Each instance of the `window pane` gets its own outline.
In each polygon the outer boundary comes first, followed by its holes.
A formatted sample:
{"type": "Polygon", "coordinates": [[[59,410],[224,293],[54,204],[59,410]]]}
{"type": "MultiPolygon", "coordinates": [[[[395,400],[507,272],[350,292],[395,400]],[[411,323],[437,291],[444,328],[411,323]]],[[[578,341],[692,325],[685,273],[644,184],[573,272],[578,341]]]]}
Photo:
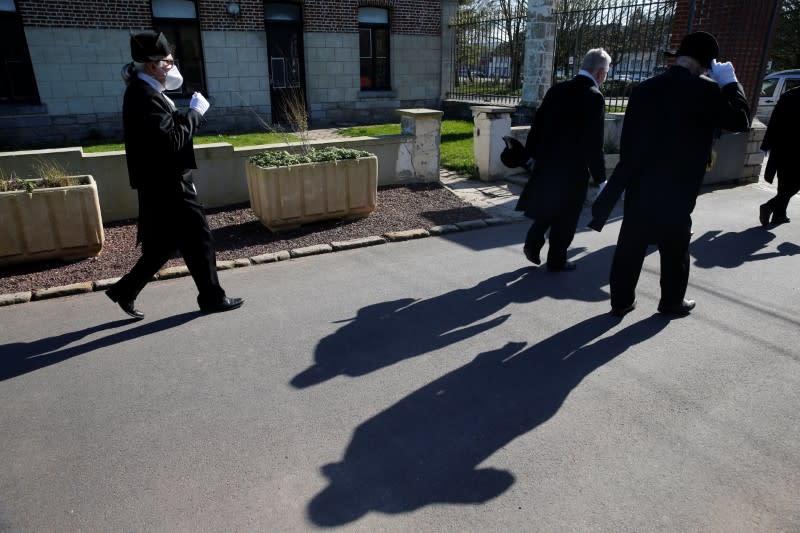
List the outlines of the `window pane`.
{"type": "Polygon", "coordinates": [[[164,33],[168,40],[173,46],[173,55],[177,65],[185,81],[180,90],[168,93],[173,94],[189,96],[195,91],[205,92],[205,77],[202,59],[202,49],[198,24],[194,21],[187,22],[163,20],[154,22],[154,29],[164,33]]]}
{"type": "Polygon", "coordinates": [[[389,18],[387,9],[368,7],[359,8],[359,23],[388,24],[389,18]]]}
{"type": "Polygon", "coordinates": [[[11,12],[16,12],[15,3],[14,5],[14,0],[0,0],[0,11],[11,12]]]}
{"type": "Polygon", "coordinates": [[[372,57],[371,48],[371,30],[367,28],[363,28],[359,30],[360,44],[360,57],[365,58],[372,57]]]}
{"type": "Polygon", "coordinates": [[[388,56],[389,44],[389,33],[387,29],[380,28],[382,29],[374,29],[375,49],[375,57],[381,58],[385,58],[388,56]]]}
{"type": "Polygon", "coordinates": [[[276,3],[265,3],[264,8],[266,20],[277,21],[277,20],[286,21],[300,21],[301,15],[300,6],[296,4],[276,3]]]}
{"type": "Polygon", "coordinates": [[[285,61],[283,57],[273,57],[271,60],[271,72],[272,76],[271,83],[271,88],[285,88],[286,84],[285,61]]]}
{"type": "Polygon", "coordinates": [[[797,87],[800,86],[800,79],[790,79],[788,78],[784,80],[784,86],[783,91],[785,92],[792,89],[797,87]]]}
{"type": "Polygon", "coordinates": [[[372,63],[371,59],[361,59],[360,64],[360,83],[361,89],[370,89],[373,87],[372,78],[373,73],[372,70],[372,63]]]}
{"type": "Polygon", "coordinates": [[[375,88],[382,89],[390,87],[389,80],[389,67],[387,59],[374,59],[375,67],[375,88]]]}
{"type": "Polygon", "coordinates": [[[773,96],[777,83],[777,79],[770,79],[768,80],[764,80],[761,90],[761,97],[768,97],[773,96]]]}
{"type": "Polygon", "coordinates": [[[197,18],[195,3],[191,0],[152,0],[152,10],[154,18],[174,18],[193,19],[197,18]]]}

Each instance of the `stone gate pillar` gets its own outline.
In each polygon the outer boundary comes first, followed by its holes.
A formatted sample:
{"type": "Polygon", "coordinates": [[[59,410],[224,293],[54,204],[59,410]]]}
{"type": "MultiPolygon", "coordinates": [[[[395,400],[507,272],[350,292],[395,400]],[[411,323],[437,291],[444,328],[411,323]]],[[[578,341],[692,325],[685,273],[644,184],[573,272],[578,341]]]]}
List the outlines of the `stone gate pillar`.
{"type": "Polygon", "coordinates": [[[555,0],[528,0],[528,17],[526,35],[522,93],[520,107],[529,109],[528,115],[532,116],[552,82],[556,26],[553,12],[555,0]]]}

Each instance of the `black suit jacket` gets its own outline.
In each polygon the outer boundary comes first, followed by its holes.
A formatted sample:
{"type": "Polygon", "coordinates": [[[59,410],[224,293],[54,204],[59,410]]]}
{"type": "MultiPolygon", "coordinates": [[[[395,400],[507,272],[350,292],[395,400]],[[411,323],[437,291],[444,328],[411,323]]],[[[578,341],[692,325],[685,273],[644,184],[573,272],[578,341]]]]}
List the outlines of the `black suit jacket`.
{"type": "Polygon", "coordinates": [[[517,207],[533,218],[554,216],[583,203],[590,175],[598,185],[605,180],[605,164],[603,151],[604,111],[604,98],[592,79],[581,74],[572,79],[555,85],[548,90],[537,111],[526,142],[526,149],[535,162],[531,178],[521,194],[517,207]]]}
{"type": "Polygon", "coordinates": [[[202,207],[198,201],[191,170],[197,168],[193,147],[193,134],[204,120],[202,114],[193,110],[179,111],[158,91],[146,82],[133,75],[125,91],[123,103],[123,127],[128,170],[131,187],[138,190],[139,198],[138,241],[146,245],[150,242],[179,242],[184,228],[186,219],[201,220],[191,215],[189,211],[202,212],[202,207]]]}
{"type": "Polygon", "coordinates": [[[731,83],[722,88],[714,81],[704,76],[694,76],[685,67],[673,66],[664,73],[644,81],[633,92],[628,102],[622,130],[620,160],[602,193],[597,198],[592,209],[593,220],[590,227],[601,229],[618,199],[625,192],[624,218],[645,225],[691,224],[690,215],[694,208],[710,157],[715,132],[720,128],[736,132],[749,130],[749,107],[742,88],[738,83],[731,83]]]}
{"type": "Polygon", "coordinates": [[[800,127],[800,88],[796,88],[782,94],[771,116],[762,144],[760,149],[769,151],[769,156],[765,173],[765,180],[771,183],[777,173],[780,180],[796,183],[800,180],[800,157],[795,136],[797,131],[800,127]]]}

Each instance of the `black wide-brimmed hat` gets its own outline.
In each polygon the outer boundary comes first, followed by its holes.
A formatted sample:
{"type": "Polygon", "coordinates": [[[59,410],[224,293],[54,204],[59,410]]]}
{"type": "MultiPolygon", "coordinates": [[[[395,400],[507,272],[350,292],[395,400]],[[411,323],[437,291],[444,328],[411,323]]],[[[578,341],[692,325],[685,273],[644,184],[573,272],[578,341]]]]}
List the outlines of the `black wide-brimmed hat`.
{"type": "Polygon", "coordinates": [[[504,136],[505,147],[500,155],[501,162],[506,166],[510,168],[525,167],[529,158],[529,156],[521,142],[510,136],[504,136]]]}
{"type": "Polygon", "coordinates": [[[698,61],[704,68],[711,68],[711,61],[719,56],[719,46],[716,39],[712,34],[701,31],[688,34],[684,37],[677,51],[670,51],[665,53],[670,57],[686,56],[691,57],[698,61]]]}
{"type": "Polygon", "coordinates": [[[172,53],[171,46],[164,34],[150,31],[131,34],[130,44],[132,59],[137,62],[158,61],[163,59],[172,53]]]}

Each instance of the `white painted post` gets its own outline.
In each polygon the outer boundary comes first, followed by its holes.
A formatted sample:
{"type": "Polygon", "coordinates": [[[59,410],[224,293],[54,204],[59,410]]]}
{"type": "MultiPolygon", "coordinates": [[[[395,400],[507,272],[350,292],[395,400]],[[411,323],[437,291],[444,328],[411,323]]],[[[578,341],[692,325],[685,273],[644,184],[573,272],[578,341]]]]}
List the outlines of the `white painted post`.
{"type": "Polygon", "coordinates": [[[492,106],[471,106],[474,124],[473,135],[476,173],[481,180],[490,181],[502,178],[509,174],[508,169],[500,160],[500,154],[505,146],[502,137],[511,134],[511,114],[513,108],[492,106]]]}
{"type": "Polygon", "coordinates": [[[440,159],[441,125],[443,112],[438,110],[418,108],[416,109],[402,109],[396,110],[401,116],[401,133],[405,135],[414,135],[414,140],[411,150],[411,161],[416,179],[424,181],[439,181],[440,159]]]}
{"type": "Polygon", "coordinates": [[[522,92],[520,106],[535,110],[544,97],[551,84],[553,72],[553,59],[554,55],[556,27],[553,13],[554,7],[554,0],[528,0],[528,17],[526,34],[522,92]]]}

